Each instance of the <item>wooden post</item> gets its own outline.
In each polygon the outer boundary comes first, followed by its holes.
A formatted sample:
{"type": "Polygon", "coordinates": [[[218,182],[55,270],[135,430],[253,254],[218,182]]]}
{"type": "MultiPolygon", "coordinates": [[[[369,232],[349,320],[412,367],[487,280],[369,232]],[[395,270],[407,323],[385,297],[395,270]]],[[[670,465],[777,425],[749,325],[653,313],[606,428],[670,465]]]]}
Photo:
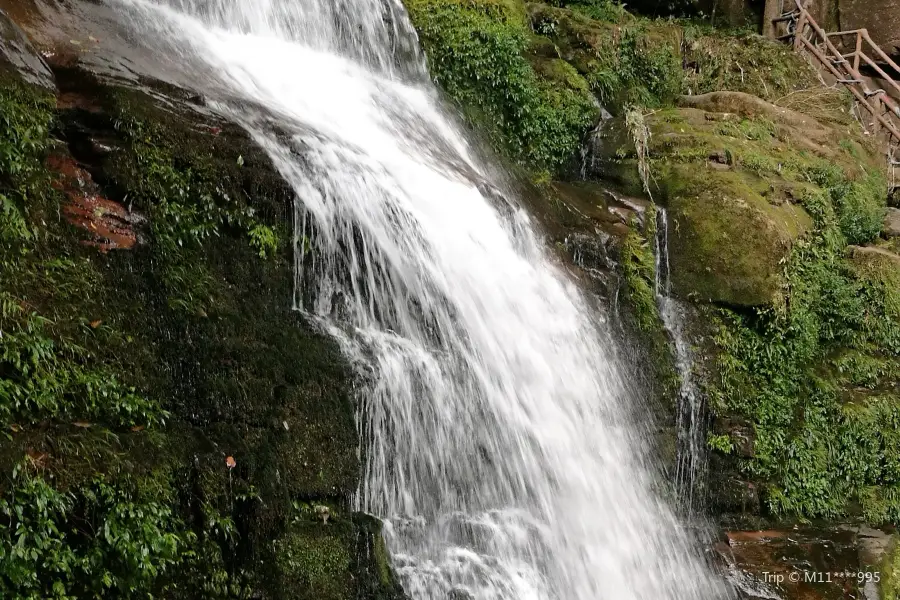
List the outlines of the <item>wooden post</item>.
{"type": "Polygon", "coordinates": [[[857,32],[857,36],[855,53],[854,60],[854,71],[859,71],[860,63],[860,58],[862,51],[862,47],[863,39],[862,32],[857,32]]]}
{"type": "Polygon", "coordinates": [[[803,42],[808,19],[808,14],[805,9],[806,8],[800,7],[800,15],[797,23],[794,40],[794,50],[800,50],[803,46],[803,42]]]}

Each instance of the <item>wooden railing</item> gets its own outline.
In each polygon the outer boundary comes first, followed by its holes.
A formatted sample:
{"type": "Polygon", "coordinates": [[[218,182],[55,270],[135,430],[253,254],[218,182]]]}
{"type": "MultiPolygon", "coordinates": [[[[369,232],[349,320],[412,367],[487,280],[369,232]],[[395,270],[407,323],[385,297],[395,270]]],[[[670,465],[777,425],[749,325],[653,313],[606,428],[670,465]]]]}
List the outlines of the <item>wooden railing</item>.
{"type": "Polygon", "coordinates": [[[797,0],[797,7],[774,20],[776,25],[784,24],[788,32],[778,38],[791,41],[796,49],[808,51],[838,82],[844,84],[874,119],[867,129],[872,128],[875,135],[885,135],[888,146],[888,155],[893,167],[899,164],[894,159],[895,152],[900,144],[900,90],[897,80],[900,76],[900,66],[873,41],[865,29],[832,33],[826,33],[816,22],[807,9],[812,0],[797,0]],[[873,70],[890,90],[871,89],[868,79],[864,78],[859,70],[864,65],[873,70]],[[835,43],[836,40],[842,49],[846,40],[851,40],[852,52],[842,52],[835,43]]]}

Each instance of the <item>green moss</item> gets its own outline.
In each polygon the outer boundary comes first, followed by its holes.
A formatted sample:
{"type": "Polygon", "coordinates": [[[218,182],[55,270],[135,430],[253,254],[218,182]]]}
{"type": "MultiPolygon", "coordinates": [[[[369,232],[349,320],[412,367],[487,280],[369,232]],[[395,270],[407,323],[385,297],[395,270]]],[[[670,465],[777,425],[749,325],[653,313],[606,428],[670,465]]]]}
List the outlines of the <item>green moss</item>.
{"type": "Polygon", "coordinates": [[[697,95],[715,91],[725,90],[749,93],[770,101],[778,100],[797,90],[820,87],[816,73],[812,67],[786,44],[769,40],[755,34],[729,35],[711,28],[690,24],[684,28],[685,63],[690,67],[685,76],[685,92],[697,95]]]}
{"type": "Polygon", "coordinates": [[[598,112],[586,85],[572,69],[552,62],[542,67],[543,77],[539,77],[524,56],[530,33],[526,23],[522,4],[514,1],[502,2],[494,0],[439,2],[435,0],[410,0],[407,5],[429,59],[432,77],[462,109],[468,119],[483,128],[494,145],[516,160],[536,170],[555,170],[574,155],[585,132],[598,112]]]}
{"type": "Polygon", "coordinates": [[[879,588],[880,596],[881,600],[900,600],[900,545],[895,541],[883,561],[880,568],[881,580],[879,588]]]}
{"type": "Polygon", "coordinates": [[[541,4],[530,4],[529,8],[533,31],[541,36],[532,39],[532,53],[536,55],[553,54],[569,62],[589,83],[594,94],[609,110],[618,111],[631,104],[654,107],[671,102],[682,89],[682,71],[679,53],[679,29],[643,20],[633,19],[623,11],[619,24],[593,19],[583,4],[572,4],[573,10],[552,7],[541,4]]]}
{"type": "Polygon", "coordinates": [[[301,531],[289,534],[280,541],[276,552],[281,570],[285,575],[285,584],[294,589],[302,590],[303,598],[327,600],[349,600],[350,594],[349,576],[351,565],[351,558],[346,542],[342,537],[343,525],[318,523],[304,527],[301,531]]]}
{"type": "Polygon", "coordinates": [[[45,91],[27,86],[5,75],[0,81],[0,114],[4,115],[0,121],[0,210],[0,240],[8,250],[17,243],[31,241],[37,234],[28,220],[38,217],[47,206],[46,197],[49,193],[49,180],[43,167],[43,162],[51,144],[49,135],[53,120],[54,98],[45,91]]]}
{"type": "Polygon", "coordinates": [[[671,258],[676,291],[682,295],[738,305],[766,304],[773,301],[780,290],[781,261],[789,251],[792,241],[810,225],[810,219],[802,210],[792,204],[772,205],[763,195],[766,186],[736,171],[705,169],[701,171],[690,165],[671,165],[656,176],[665,186],[666,195],[675,229],[671,236],[671,258]]]}
{"type": "Polygon", "coordinates": [[[745,314],[722,310],[719,337],[718,378],[711,391],[717,413],[742,415],[756,425],[756,454],[743,465],[750,473],[768,482],[768,507],[777,514],[835,518],[846,514],[855,503],[870,522],[894,521],[900,516],[900,495],[896,494],[900,476],[898,424],[900,405],[894,390],[900,348],[897,344],[900,320],[886,301],[897,288],[867,271],[864,259],[844,257],[845,241],[834,219],[811,237],[796,245],[786,266],[787,296],[784,306],[745,314]]]}
{"type": "MultiPolygon", "coordinates": [[[[633,226],[623,241],[621,250],[620,263],[625,283],[625,291],[630,304],[634,309],[638,328],[645,333],[658,331],[661,327],[661,320],[655,294],[655,258],[653,252],[653,234],[656,228],[650,227],[646,238],[633,226]]],[[[652,220],[655,214],[652,210],[645,218],[652,220]]]]}
{"type": "Polygon", "coordinates": [[[629,20],[633,18],[625,9],[625,5],[619,2],[612,0],[575,0],[568,2],[562,2],[563,5],[570,7],[574,10],[583,14],[591,19],[613,23],[618,23],[629,20]]]}
{"type": "MultiPolygon", "coordinates": [[[[287,532],[291,501],[302,497],[343,507],[357,484],[359,464],[350,371],[333,341],[314,331],[292,307],[293,257],[288,241],[293,195],[264,154],[241,129],[176,109],[178,90],[165,110],[149,94],[103,85],[84,73],[57,72],[61,87],[77,85],[77,94],[101,110],[54,109],[54,99],[24,87],[0,88],[5,132],[0,147],[0,193],[3,197],[0,317],[0,424],[8,434],[0,442],[0,467],[6,475],[27,456],[30,479],[0,481],[0,493],[14,515],[20,498],[55,512],[28,516],[37,533],[22,542],[21,562],[0,561],[13,570],[0,576],[0,595],[22,597],[147,597],[151,594],[174,598],[299,597],[294,589],[282,586],[273,545],[287,532]],[[109,200],[122,202],[147,220],[135,219],[136,247],[102,254],[81,242],[87,234],[59,217],[69,199],[54,189],[45,158],[49,151],[84,165],[109,200]],[[106,155],[85,151],[84,135],[116,140],[106,155]],[[46,541],[66,563],[41,564],[31,556],[46,541]],[[98,535],[107,523],[123,534],[111,541],[98,535]],[[238,466],[227,469],[224,456],[234,456],[238,466]],[[134,515],[144,515],[140,530],[134,515]]],[[[349,525],[338,540],[349,557],[356,547],[355,525],[349,525]]],[[[357,587],[351,563],[339,577],[351,595],[357,587]]],[[[0,527],[19,527],[0,518],[0,527]]],[[[0,542],[0,552],[14,546],[0,542]]]]}
{"type": "Polygon", "coordinates": [[[3,241],[0,276],[7,283],[0,295],[0,374],[0,423],[6,425],[13,421],[26,425],[46,419],[105,421],[116,427],[151,426],[161,423],[166,415],[159,406],[119,379],[114,371],[93,355],[89,338],[95,338],[86,309],[90,306],[91,289],[96,283],[96,271],[86,258],[64,254],[71,249],[63,228],[42,225],[51,218],[46,213],[58,210],[59,196],[50,185],[51,177],[43,163],[51,147],[52,97],[22,84],[8,81],[0,90],[0,107],[4,116],[0,124],[0,199],[4,209],[0,219],[0,236],[3,241]]]}
{"type": "MultiPolygon", "coordinates": [[[[886,185],[880,163],[870,148],[856,157],[848,153],[835,153],[827,143],[834,131],[805,118],[780,112],[775,106],[732,93],[707,102],[700,100],[694,104],[705,108],[664,109],[647,115],[651,133],[648,153],[654,197],[668,205],[673,226],[671,249],[675,290],[681,296],[736,305],[764,305],[779,302],[784,282],[783,263],[796,240],[830,214],[850,243],[869,242],[877,236],[884,211],[886,185]],[[712,110],[739,110],[744,116],[712,110]]],[[[634,193],[642,192],[636,181],[639,158],[628,138],[625,120],[617,119],[604,126],[593,160],[595,167],[634,193]]]]}

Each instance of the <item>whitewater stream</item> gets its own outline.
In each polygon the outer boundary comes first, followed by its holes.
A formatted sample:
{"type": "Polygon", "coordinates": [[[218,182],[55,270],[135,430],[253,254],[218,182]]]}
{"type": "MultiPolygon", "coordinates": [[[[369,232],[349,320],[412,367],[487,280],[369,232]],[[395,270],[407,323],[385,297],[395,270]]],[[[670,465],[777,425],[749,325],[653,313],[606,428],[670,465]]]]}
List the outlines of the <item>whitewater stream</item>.
{"type": "Polygon", "coordinates": [[[385,539],[401,584],[412,600],[690,600],[728,597],[729,592],[709,570],[694,540],[657,494],[656,474],[646,459],[649,443],[629,419],[641,400],[629,396],[600,320],[559,264],[550,258],[532,221],[474,153],[454,119],[446,116],[401,3],[387,0],[105,0],[120,11],[127,26],[203,92],[209,107],[248,128],[296,191],[297,307],[337,338],[361,375],[360,423],[366,467],[356,500],[358,508],[385,519],[385,539]]]}

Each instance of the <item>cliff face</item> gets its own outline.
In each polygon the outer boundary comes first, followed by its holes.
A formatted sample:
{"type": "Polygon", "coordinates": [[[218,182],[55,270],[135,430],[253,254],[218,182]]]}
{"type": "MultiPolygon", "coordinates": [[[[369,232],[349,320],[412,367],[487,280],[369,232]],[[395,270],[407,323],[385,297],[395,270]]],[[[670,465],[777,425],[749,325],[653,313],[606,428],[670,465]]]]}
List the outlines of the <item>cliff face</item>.
{"type": "Polygon", "coordinates": [[[881,45],[890,54],[900,55],[900,3],[896,0],[876,0],[872,1],[856,0],[835,0],[838,23],[841,30],[849,30],[866,28],[875,42],[881,45]]]}
{"type": "Polygon", "coordinates": [[[100,77],[84,64],[104,43],[102,34],[52,30],[60,24],[78,24],[76,12],[53,24],[41,19],[55,6],[13,2],[14,13],[41,44],[42,58],[22,29],[0,10],[0,306],[0,422],[5,436],[0,444],[0,595],[7,597],[228,597],[337,599],[396,595],[376,520],[349,510],[360,470],[352,373],[332,340],[313,329],[291,306],[293,292],[292,220],[294,196],[265,155],[239,127],[213,117],[193,93],[143,76],[140,82],[100,77]]]}

